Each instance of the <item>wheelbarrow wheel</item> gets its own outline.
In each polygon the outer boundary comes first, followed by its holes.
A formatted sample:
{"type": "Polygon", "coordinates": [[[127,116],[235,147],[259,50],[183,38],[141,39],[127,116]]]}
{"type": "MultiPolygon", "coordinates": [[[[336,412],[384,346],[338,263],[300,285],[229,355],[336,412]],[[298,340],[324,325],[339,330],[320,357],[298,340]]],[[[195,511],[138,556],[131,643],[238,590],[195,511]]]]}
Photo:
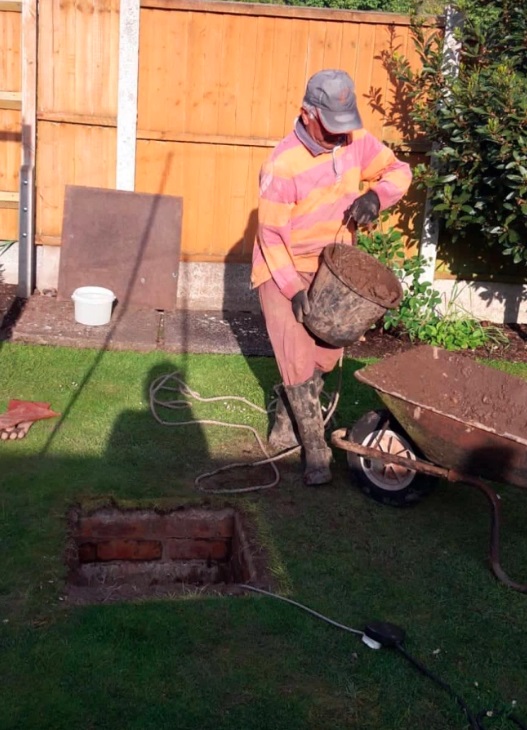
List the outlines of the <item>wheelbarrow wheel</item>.
{"type": "MultiPolygon", "coordinates": [[[[424,498],[436,482],[434,478],[392,463],[384,459],[369,459],[347,450],[347,460],[353,480],[366,495],[383,504],[398,507],[412,506],[424,498]]],[[[416,450],[388,410],[376,410],[364,414],[347,433],[348,440],[364,446],[377,449],[385,454],[389,453],[413,460],[417,457],[416,450]]]]}

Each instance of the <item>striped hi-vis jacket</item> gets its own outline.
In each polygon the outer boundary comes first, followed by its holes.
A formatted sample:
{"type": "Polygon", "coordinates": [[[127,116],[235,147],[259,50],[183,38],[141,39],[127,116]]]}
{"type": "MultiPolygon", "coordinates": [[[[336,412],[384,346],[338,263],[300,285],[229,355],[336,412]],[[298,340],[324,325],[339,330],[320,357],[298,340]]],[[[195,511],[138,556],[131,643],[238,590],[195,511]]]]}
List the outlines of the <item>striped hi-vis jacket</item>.
{"type": "Polygon", "coordinates": [[[362,128],[349,135],[347,144],[330,151],[313,154],[294,130],[278,144],[261,170],[257,234],[253,254],[251,281],[253,287],[257,287],[272,277],[283,294],[290,299],[304,287],[296,272],[314,272],[318,269],[320,253],[325,246],[338,240],[346,229],[342,225],[345,210],[362,192],[363,182],[377,193],[383,210],[393,205],[406,193],[412,178],[409,165],[398,160],[391,150],[362,128]]]}

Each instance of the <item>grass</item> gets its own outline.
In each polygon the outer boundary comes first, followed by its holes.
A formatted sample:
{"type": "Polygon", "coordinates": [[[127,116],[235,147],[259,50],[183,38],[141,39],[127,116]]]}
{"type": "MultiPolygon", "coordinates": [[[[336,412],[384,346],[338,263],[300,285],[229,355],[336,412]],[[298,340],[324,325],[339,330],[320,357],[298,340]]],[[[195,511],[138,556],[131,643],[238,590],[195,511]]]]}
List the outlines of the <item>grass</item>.
{"type": "MultiPolygon", "coordinates": [[[[63,418],[34,424],[26,440],[0,444],[0,678],[0,727],[4,730],[122,729],[235,730],[387,730],[465,728],[468,724],[454,701],[391,650],[371,651],[357,639],[283,602],[266,597],[203,597],[189,592],[187,599],[72,607],[62,601],[67,509],[77,501],[113,498],[141,505],[167,499],[181,503],[208,498],[193,487],[197,475],[235,459],[258,456],[252,437],[246,432],[211,426],[162,427],[153,420],[148,407],[148,386],[157,376],[177,370],[189,385],[204,396],[236,394],[264,406],[278,377],[272,358],[113,353],[4,344],[1,349],[0,411],[11,397],[49,401],[63,418]]],[[[514,709],[527,719],[527,685],[525,681],[527,597],[504,588],[487,568],[488,514],[484,498],[463,484],[442,484],[421,504],[409,510],[390,509],[370,501],[350,483],[343,451],[337,451],[333,486],[309,490],[301,485],[297,460],[283,464],[281,485],[270,490],[228,497],[229,502],[246,506],[256,517],[277,578],[278,591],[337,621],[360,629],[373,618],[395,622],[407,630],[406,648],[452,686],[475,709],[514,709]]],[[[516,580],[527,580],[527,547],[525,539],[526,491],[499,485],[504,511],[502,561],[505,568],[516,580]]],[[[378,403],[374,392],[353,379],[353,371],[364,363],[346,360],[338,425],[347,425],[378,403]]],[[[192,406],[192,416],[247,423],[265,433],[266,417],[239,405],[223,402],[192,406]]],[[[231,487],[243,486],[255,476],[245,472],[228,476],[231,487]]],[[[527,378],[527,367],[492,363],[527,378]]],[[[490,728],[511,728],[503,717],[490,720],[490,728]]]]}

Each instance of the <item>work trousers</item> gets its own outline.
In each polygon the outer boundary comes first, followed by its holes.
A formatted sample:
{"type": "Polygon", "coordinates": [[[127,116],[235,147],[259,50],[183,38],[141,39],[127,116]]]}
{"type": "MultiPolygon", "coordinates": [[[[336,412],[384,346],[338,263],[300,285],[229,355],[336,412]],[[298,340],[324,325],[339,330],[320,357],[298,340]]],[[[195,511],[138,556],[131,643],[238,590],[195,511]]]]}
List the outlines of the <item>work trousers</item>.
{"type": "MultiPolygon", "coordinates": [[[[344,348],[337,348],[319,341],[303,324],[297,322],[293,312],[291,301],[282,294],[272,278],[258,287],[260,303],[266,326],[283,384],[287,386],[300,384],[312,377],[316,368],[324,373],[332,371],[342,354],[344,348]]],[[[314,273],[299,273],[307,291],[314,277],[314,273]]]]}

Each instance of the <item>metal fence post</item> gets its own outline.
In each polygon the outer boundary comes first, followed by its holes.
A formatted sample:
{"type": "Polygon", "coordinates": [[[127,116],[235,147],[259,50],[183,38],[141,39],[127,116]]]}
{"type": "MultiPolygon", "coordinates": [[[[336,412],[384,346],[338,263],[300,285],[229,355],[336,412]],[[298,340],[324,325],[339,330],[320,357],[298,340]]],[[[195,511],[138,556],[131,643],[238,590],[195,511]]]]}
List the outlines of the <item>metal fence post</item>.
{"type": "Polygon", "coordinates": [[[22,158],[20,172],[19,216],[19,267],[17,292],[20,297],[27,298],[31,295],[35,287],[36,270],[35,261],[35,212],[34,208],[35,194],[35,161],[36,125],[37,54],[37,0],[22,0],[22,52],[21,56],[22,70],[21,110],[22,128],[22,158]]]}

